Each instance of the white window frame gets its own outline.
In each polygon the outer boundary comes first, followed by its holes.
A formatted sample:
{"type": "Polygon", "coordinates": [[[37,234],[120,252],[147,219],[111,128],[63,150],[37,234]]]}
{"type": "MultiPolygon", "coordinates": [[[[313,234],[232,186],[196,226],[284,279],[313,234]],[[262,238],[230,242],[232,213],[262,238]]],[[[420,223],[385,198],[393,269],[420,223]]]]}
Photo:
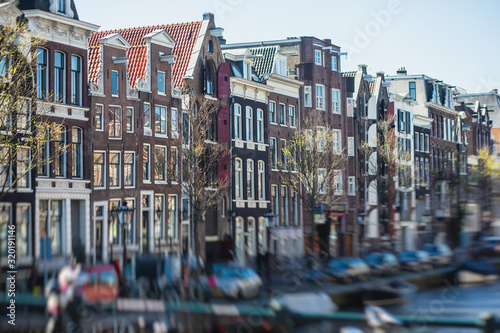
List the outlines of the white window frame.
{"type": "Polygon", "coordinates": [[[238,140],[242,140],[243,138],[242,132],[241,113],[241,109],[242,109],[240,104],[234,104],[233,110],[234,112],[234,127],[233,132],[234,139],[238,140]]]}
{"type": "Polygon", "coordinates": [[[19,156],[22,150],[26,150],[26,159],[24,162],[26,170],[23,171],[24,174],[18,175],[20,174],[17,175],[16,188],[21,191],[31,190],[31,170],[30,166],[31,162],[31,148],[26,146],[19,146],[16,150],[16,156],[17,170],[19,171],[20,167],[18,166],[22,163],[20,163],[19,156]],[[23,186],[19,186],[19,184],[23,179],[25,183],[23,186]]]}
{"type": "Polygon", "coordinates": [[[108,121],[108,138],[112,140],[121,140],[123,131],[123,110],[121,106],[119,105],[108,105],[108,119],[109,117],[109,112],[110,112],[109,108],[113,108],[119,112],[119,125],[118,134],[114,132],[113,131],[113,136],[110,135],[111,125],[113,123],[115,127],[118,122],[117,121],[116,112],[115,110],[113,121],[114,122],[108,121]]]}
{"type": "Polygon", "coordinates": [[[245,106],[245,125],[246,129],[245,134],[245,140],[249,142],[253,142],[253,108],[249,106],[245,106]]]}
{"type": "Polygon", "coordinates": [[[351,196],[355,196],[356,194],[356,189],[355,191],[356,185],[355,176],[349,176],[348,179],[348,195],[351,196]]]}
{"type": "Polygon", "coordinates": [[[283,171],[286,171],[288,167],[288,163],[287,156],[285,152],[287,141],[286,139],[280,139],[280,160],[282,165],[281,166],[283,171]]]}
{"type": "Polygon", "coordinates": [[[72,155],[72,171],[71,173],[73,178],[82,179],[84,174],[83,157],[83,149],[84,139],[83,130],[81,127],[73,126],[71,129],[71,135],[72,151],[71,149],[72,155]],[[79,133],[79,149],[78,147],[79,157],[77,161],[75,158],[75,150],[74,148],[75,142],[73,142],[74,136],[73,138],[74,132],[79,133]],[[73,169],[76,167],[75,164],[79,164],[78,165],[80,169],[80,175],[78,176],[73,175],[73,169]]]}
{"type": "Polygon", "coordinates": [[[151,125],[152,119],[151,108],[151,104],[147,102],[144,102],[143,104],[144,122],[144,128],[146,133],[146,129],[148,129],[150,133],[151,131],[151,125]],[[148,110],[148,114],[147,116],[146,110],[146,106],[148,110]],[[149,124],[147,121],[147,117],[149,117],[149,124]]]}
{"type": "Polygon", "coordinates": [[[348,137],[348,156],[355,156],[354,151],[355,153],[354,142],[354,137],[348,137]]]}
{"type": "Polygon", "coordinates": [[[276,102],[274,101],[269,101],[269,122],[272,124],[277,124],[276,109],[276,102]],[[274,114],[274,117],[270,116],[273,114],[274,114]]]}
{"type": "Polygon", "coordinates": [[[116,70],[112,70],[111,73],[111,96],[114,97],[119,97],[119,72],[116,70]],[[116,73],[116,94],[113,94],[113,84],[114,78],[113,74],[116,73]]]}
{"type": "Polygon", "coordinates": [[[332,129],[332,139],[333,153],[337,155],[343,154],[342,153],[342,131],[339,129],[332,129]]]}
{"type": "Polygon", "coordinates": [[[324,152],[326,148],[326,127],[322,126],[317,126],[317,135],[316,133],[317,139],[317,150],[320,152],[324,152]]]}
{"type": "Polygon", "coordinates": [[[257,192],[258,200],[265,200],[266,198],[265,193],[266,189],[265,185],[266,183],[265,176],[265,162],[259,159],[258,164],[258,190],[257,192]]]}
{"type": "Polygon", "coordinates": [[[235,158],[235,199],[238,200],[243,200],[243,160],[240,158],[235,158]]]}
{"type": "Polygon", "coordinates": [[[257,122],[256,127],[257,125],[256,132],[257,130],[256,136],[257,142],[262,143],[264,143],[264,112],[262,109],[258,108],[257,111],[257,122]]]}
{"type": "Polygon", "coordinates": [[[65,104],[66,102],[66,77],[67,65],[67,61],[66,56],[68,55],[64,52],[57,49],[54,53],[54,99],[59,103],[65,104]],[[62,76],[61,89],[60,93],[62,94],[62,98],[61,100],[57,100],[56,95],[56,76],[57,78],[56,72],[58,69],[62,71],[62,76]],[[55,62],[55,54],[59,52],[62,56],[62,68],[60,67],[56,67],[55,62]]]}
{"type": "Polygon", "coordinates": [[[82,106],[82,79],[83,71],[82,67],[83,63],[82,57],[78,55],[72,54],[70,58],[71,58],[71,63],[70,67],[71,75],[71,102],[73,105],[82,106]],[[78,70],[73,70],[73,58],[78,59],[78,64],[79,66],[78,70]]]}
{"type": "Polygon", "coordinates": [[[111,163],[112,154],[116,154],[118,155],[117,174],[117,185],[113,186],[111,184],[111,178],[109,179],[110,189],[117,189],[121,188],[122,159],[121,152],[122,151],[110,151],[108,155],[108,175],[111,177],[111,163]]]}
{"type": "Polygon", "coordinates": [[[247,200],[254,200],[255,198],[255,170],[254,161],[251,159],[247,159],[246,167],[246,171],[247,177],[246,176],[247,182],[246,181],[247,188],[247,200]]]}
{"type": "Polygon", "coordinates": [[[336,57],[336,55],[332,55],[331,58],[331,70],[334,71],[338,71],[337,55],[336,57]]]}
{"type": "Polygon", "coordinates": [[[315,55],[314,62],[315,60],[315,65],[322,66],[323,64],[322,59],[323,61],[323,58],[322,51],[317,49],[315,51],[315,55]]]}
{"type": "Polygon", "coordinates": [[[286,104],[282,103],[279,103],[279,122],[280,126],[287,126],[287,115],[286,104]]]}
{"type": "Polygon", "coordinates": [[[123,178],[124,188],[135,188],[136,180],[136,164],[135,151],[124,151],[123,164],[123,178]],[[126,185],[125,178],[126,180],[125,155],[127,154],[131,154],[132,156],[131,173],[132,185],[126,185]]]}
{"type": "Polygon", "coordinates": [[[343,175],[342,170],[334,170],[333,177],[334,175],[334,195],[342,195],[343,193],[343,175]]]}
{"type": "Polygon", "coordinates": [[[129,133],[134,133],[134,107],[130,106],[128,106],[126,107],[125,124],[126,132],[129,133]],[[129,119],[128,115],[130,111],[131,116],[130,119],[130,131],[128,128],[129,123],[129,119]]]}
{"type": "Polygon", "coordinates": [[[347,98],[347,117],[354,117],[355,110],[355,103],[356,105],[354,98],[347,98]]]}
{"type": "Polygon", "coordinates": [[[149,144],[143,144],[141,164],[141,170],[143,179],[143,183],[150,184],[151,184],[151,145],[149,144]],[[145,177],[144,170],[144,162],[145,164],[144,153],[146,149],[148,154],[147,161],[147,178],[145,177]]]}
{"type": "Polygon", "coordinates": [[[179,179],[179,152],[178,147],[174,146],[172,146],[170,150],[171,150],[171,158],[172,172],[172,176],[171,183],[176,184],[178,183],[179,179]]]}
{"type": "Polygon", "coordinates": [[[270,138],[270,152],[271,166],[271,170],[278,170],[278,165],[277,160],[278,162],[277,149],[277,139],[275,138],[270,138]],[[274,151],[274,160],[273,157],[273,149],[274,151]],[[274,145],[271,143],[274,142],[274,145]]]}
{"type": "Polygon", "coordinates": [[[94,187],[94,189],[106,189],[107,185],[107,155],[108,155],[106,151],[100,150],[95,150],[92,155],[93,173],[92,183],[94,187]],[[102,167],[102,186],[96,186],[95,183],[95,159],[94,155],[96,154],[103,154],[103,163],[101,169],[102,167]]]}
{"type": "Polygon", "coordinates": [[[295,128],[296,126],[296,109],[294,105],[289,105],[288,108],[288,122],[290,127],[295,128]]]}
{"type": "Polygon", "coordinates": [[[321,194],[327,194],[327,180],[326,182],[327,170],[324,168],[318,168],[318,178],[317,176],[318,182],[318,193],[321,194]]]}
{"type": "Polygon", "coordinates": [[[155,105],[154,110],[155,115],[154,118],[155,119],[154,128],[155,137],[169,138],[168,137],[168,119],[167,112],[168,114],[168,109],[166,106],[162,105],[155,105]],[[160,130],[158,132],[157,130],[156,121],[157,107],[160,111],[160,116],[162,114],[161,110],[164,109],[164,113],[165,117],[164,122],[164,130],[163,132],[162,123],[163,122],[160,117],[160,130]]]}
{"type": "Polygon", "coordinates": [[[304,107],[312,107],[312,90],[311,86],[304,86],[304,107]]]}
{"type": "Polygon", "coordinates": [[[153,219],[154,225],[153,230],[154,244],[159,243],[166,238],[165,220],[166,220],[165,211],[168,204],[165,195],[161,193],[155,193],[153,201],[154,210],[153,219]],[[160,207],[157,206],[157,198],[161,198],[161,202],[160,207]]]}
{"type": "Polygon", "coordinates": [[[162,96],[166,95],[166,72],[164,71],[159,71],[158,69],[157,74],[157,89],[158,95],[162,95],[162,96]],[[160,78],[163,74],[163,82],[161,85],[160,81],[160,78]]]}
{"type": "Polygon", "coordinates": [[[179,209],[179,204],[178,195],[173,194],[169,194],[168,197],[167,208],[168,206],[168,220],[167,237],[172,240],[177,242],[178,240],[178,231],[179,209]],[[174,215],[173,220],[175,221],[171,221],[171,215],[170,217],[171,212],[170,208],[171,204],[171,199],[173,199],[174,206],[173,215],[174,215]],[[168,232],[171,228],[172,224],[173,226],[173,236],[172,238],[168,232]]]}
{"type": "Polygon", "coordinates": [[[339,89],[331,89],[332,95],[332,113],[337,114],[341,114],[341,93],[339,89]],[[337,99],[334,99],[334,97],[336,94],[337,99]]]}
{"type": "Polygon", "coordinates": [[[319,110],[325,110],[325,86],[321,84],[316,84],[316,109],[319,110]]]}
{"type": "Polygon", "coordinates": [[[155,145],[154,148],[154,159],[155,163],[154,161],[155,168],[154,166],[155,173],[154,178],[155,184],[165,184],[168,178],[167,174],[168,170],[167,164],[168,166],[168,160],[167,147],[164,145],[155,145]],[[164,177],[161,179],[157,179],[156,171],[157,169],[157,155],[156,153],[157,149],[163,149],[164,153],[164,168],[163,173],[164,177]]]}
{"type": "Polygon", "coordinates": [[[176,108],[171,108],[170,117],[171,115],[171,127],[172,137],[177,137],[179,132],[179,119],[178,109],[176,108]]]}

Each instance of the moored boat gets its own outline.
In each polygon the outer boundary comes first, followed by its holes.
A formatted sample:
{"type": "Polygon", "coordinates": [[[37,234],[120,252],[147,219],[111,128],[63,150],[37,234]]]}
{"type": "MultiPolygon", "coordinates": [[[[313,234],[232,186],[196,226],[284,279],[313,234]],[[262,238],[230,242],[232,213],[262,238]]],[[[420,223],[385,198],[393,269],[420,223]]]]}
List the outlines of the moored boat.
{"type": "Polygon", "coordinates": [[[404,303],[410,301],[416,294],[418,290],[418,287],[412,283],[395,280],[391,282],[379,284],[376,284],[370,287],[366,287],[363,293],[363,303],[366,305],[377,305],[381,306],[404,303]]]}
{"type": "Polygon", "coordinates": [[[460,284],[476,284],[489,283],[494,282],[498,280],[499,270],[497,267],[487,262],[481,261],[470,261],[465,263],[458,269],[457,274],[457,279],[460,284]]]}

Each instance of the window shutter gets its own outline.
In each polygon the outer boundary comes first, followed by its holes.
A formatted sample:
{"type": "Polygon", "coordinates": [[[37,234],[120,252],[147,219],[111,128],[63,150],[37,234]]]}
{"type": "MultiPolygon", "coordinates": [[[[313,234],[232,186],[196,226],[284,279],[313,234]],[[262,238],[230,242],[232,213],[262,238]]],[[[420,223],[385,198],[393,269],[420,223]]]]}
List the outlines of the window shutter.
{"type": "Polygon", "coordinates": [[[203,81],[203,92],[206,93],[207,91],[207,77],[208,79],[207,67],[205,66],[203,66],[203,74],[204,72],[203,81]]]}
{"type": "Polygon", "coordinates": [[[230,63],[228,62],[220,65],[218,72],[218,97],[226,99],[231,97],[230,86],[230,63]]]}
{"type": "Polygon", "coordinates": [[[406,133],[411,133],[411,116],[410,112],[406,112],[406,133]]]}
{"type": "Polygon", "coordinates": [[[230,186],[230,177],[229,179],[230,171],[230,155],[229,150],[225,150],[220,153],[219,157],[218,172],[218,178],[219,186],[223,188],[229,188],[230,186]]]}
{"type": "MultiPolygon", "coordinates": [[[[224,106],[219,110],[218,119],[218,142],[229,142],[230,136],[229,112],[229,106],[224,106]]],[[[219,91],[220,93],[220,88],[219,91]]]]}

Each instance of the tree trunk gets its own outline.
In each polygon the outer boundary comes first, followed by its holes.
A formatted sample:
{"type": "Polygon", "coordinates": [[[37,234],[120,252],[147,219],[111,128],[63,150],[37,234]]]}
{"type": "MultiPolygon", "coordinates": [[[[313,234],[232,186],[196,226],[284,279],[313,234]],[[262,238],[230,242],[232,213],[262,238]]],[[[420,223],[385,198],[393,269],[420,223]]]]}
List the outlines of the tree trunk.
{"type": "Polygon", "coordinates": [[[199,301],[203,301],[203,294],[200,277],[201,273],[200,252],[200,247],[198,231],[199,216],[196,212],[194,222],[194,234],[195,248],[196,268],[195,281],[196,283],[197,297],[199,301]]]}

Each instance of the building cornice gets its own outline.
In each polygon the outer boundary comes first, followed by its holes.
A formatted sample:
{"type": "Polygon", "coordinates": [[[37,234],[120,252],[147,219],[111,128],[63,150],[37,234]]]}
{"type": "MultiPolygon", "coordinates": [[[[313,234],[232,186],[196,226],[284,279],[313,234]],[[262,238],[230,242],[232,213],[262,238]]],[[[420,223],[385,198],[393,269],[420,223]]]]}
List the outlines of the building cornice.
{"type": "Polygon", "coordinates": [[[458,116],[458,111],[448,108],[432,102],[425,102],[424,105],[426,107],[432,107],[432,108],[452,114],[456,116],[458,116]]]}

